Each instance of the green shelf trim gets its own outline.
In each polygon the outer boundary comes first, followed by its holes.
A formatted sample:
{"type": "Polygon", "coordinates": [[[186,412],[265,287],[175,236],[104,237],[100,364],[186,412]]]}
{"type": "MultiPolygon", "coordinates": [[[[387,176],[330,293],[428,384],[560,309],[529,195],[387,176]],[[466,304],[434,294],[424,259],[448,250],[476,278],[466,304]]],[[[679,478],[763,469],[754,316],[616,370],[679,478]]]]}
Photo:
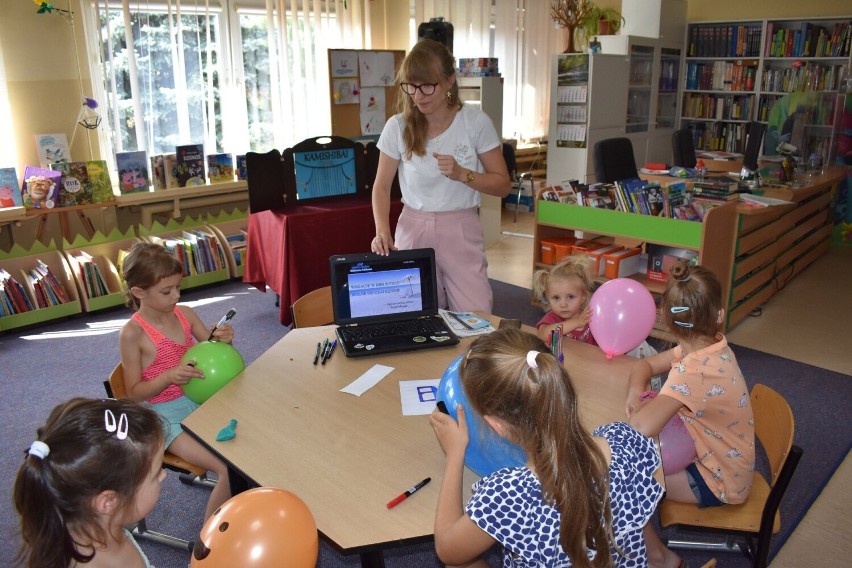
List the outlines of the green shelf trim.
{"type": "Polygon", "coordinates": [[[161,233],[185,230],[185,229],[202,227],[207,224],[207,221],[201,217],[196,217],[187,216],[182,221],[172,218],[164,225],[157,221],[153,222],[151,227],[147,228],[143,226],[139,226],[139,232],[140,236],[147,236],[158,235],[161,233]]]}
{"type": "Polygon", "coordinates": [[[230,275],[229,271],[226,267],[225,269],[184,277],[182,281],[182,288],[186,289],[213,283],[230,279],[230,275]]]}
{"type": "Polygon", "coordinates": [[[8,330],[29,325],[40,323],[50,320],[77,314],[82,313],[81,305],[79,301],[75,300],[64,304],[38,309],[23,313],[0,317],[0,330],[8,330]]]}
{"type": "Polygon", "coordinates": [[[90,239],[79,233],[70,244],[67,240],[63,239],[63,250],[84,248],[88,246],[128,239],[133,239],[137,237],[134,227],[130,227],[124,234],[116,228],[106,234],[96,231],[94,235],[90,239]]]}
{"type": "Polygon", "coordinates": [[[115,292],[109,294],[88,299],[88,312],[91,312],[116,306],[122,305],[124,304],[125,296],[123,292],[115,292]]]}
{"type": "Polygon", "coordinates": [[[13,259],[33,255],[42,254],[50,252],[54,252],[58,250],[55,240],[52,240],[46,244],[36,240],[30,249],[26,249],[17,243],[7,252],[0,251],[0,261],[13,259]]]}
{"type": "Polygon", "coordinates": [[[248,213],[237,208],[230,212],[223,210],[218,215],[208,214],[207,220],[207,224],[215,225],[219,223],[240,220],[246,220],[248,217],[248,213]]]}
{"type": "Polygon", "coordinates": [[[591,233],[633,238],[644,241],[649,240],[687,248],[700,249],[703,227],[703,223],[604,209],[564,204],[539,200],[537,204],[537,212],[538,222],[591,233]]]}

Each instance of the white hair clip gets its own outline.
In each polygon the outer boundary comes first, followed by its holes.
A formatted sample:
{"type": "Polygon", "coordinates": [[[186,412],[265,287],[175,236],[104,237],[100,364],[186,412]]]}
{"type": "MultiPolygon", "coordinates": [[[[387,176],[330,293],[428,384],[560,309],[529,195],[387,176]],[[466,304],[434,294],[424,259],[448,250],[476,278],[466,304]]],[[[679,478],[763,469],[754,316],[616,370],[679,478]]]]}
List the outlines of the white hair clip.
{"type": "Polygon", "coordinates": [[[37,457],[42,460],[48,456],[50,452],[49,446],[45,443],[41,441],[35,440],[31,445],[28,451],[28,454],[37,457]]]}
{"type": "Polygon", "coordinates": [[[690,308],[687,306],[674,306],[670,308],[670,312],[673,314],[683,313],[684,312],[689,311],[690,308]]]}
{"type": "Polygon", "coordinates": [[[119,417],[117,422],[114,414],[110,409],[106,409],[104,417],[105,419],[105,428],[107,432],[116,433],[116,437],[120,440],[126,439],[128,434],[129,425],[127,417],[125,413],[122,413],[119,417]]]}
{"type": "Polygon", "coordinates": [[[530,368],[537,369],[538,367],[536,362],[536,358],[540,351],[533,350],[529,350],[526,356],[526,361],[530,368]]]}
{"type": "Polygon", "coordinates": [[[686,322],[675,321],[672,323],[674,323],[679,326],[685,328],[693,328],[695,324],[686,322]]]}

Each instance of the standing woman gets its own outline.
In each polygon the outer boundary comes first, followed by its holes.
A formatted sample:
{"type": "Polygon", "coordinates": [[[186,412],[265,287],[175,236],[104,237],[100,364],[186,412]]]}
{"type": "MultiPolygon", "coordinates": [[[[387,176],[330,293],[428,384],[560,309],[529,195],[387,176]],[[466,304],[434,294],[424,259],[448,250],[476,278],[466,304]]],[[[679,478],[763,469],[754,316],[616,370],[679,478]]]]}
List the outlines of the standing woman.
{"type": "Polygon", "coordinates": [[[403,60],[397,76],[401,91],[398,101],[399,113],[388,119],[377,145],[381,152],[372,197],[376,236],[371,244],[372,251],[384,255],[396,249],[434,248],[436,252],[439,306],[457,310],[477,310],[490,313],[492,308],[492,293],[488,280],[483,231],[478,215],[481,193],[504,198],[510,191],[510,180],[503,156],[501,139],[488,116],[481,111],[464,106],[459,98],[453,56],[444,45],[433,40],[420,40],[403,60]],[[402,191],[403,209],[398,221],[395,235],[391,235],[389,218],[391,185],[397,171],[402,191]]]}

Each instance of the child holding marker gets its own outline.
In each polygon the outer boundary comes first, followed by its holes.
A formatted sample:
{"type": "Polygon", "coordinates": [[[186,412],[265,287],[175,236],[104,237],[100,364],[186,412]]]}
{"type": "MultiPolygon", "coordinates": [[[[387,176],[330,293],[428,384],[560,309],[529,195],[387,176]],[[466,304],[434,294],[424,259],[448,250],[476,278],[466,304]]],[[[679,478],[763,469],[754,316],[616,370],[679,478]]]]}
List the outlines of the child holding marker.
{"type": "Polygon", "coordinates": [[[549,310],[536,326],[538,338],[550,345],[552,331],[561,331],[562,336],[594,345],[597,345],[589,327],[591,316],[589,301],[594,290],[594,283],[591,271],[591,260],[583,255],[573,255],[566,258],[548,270],[539,270],[534,273],[532,282],[534,299],[541,304],[549,306],[549,310]]]}
{"type": "Polygon", "coordinates": [[[199,406],[187,398],[180,387],[194,378],[203,378],[203,372],[190,363],[180,363],[183,356],[196,341],[211,339],[231,343],[234,336],[233,328],[227,323],[208,328],[189,306],[178,305],[183,268],[181,263],[158,244],[139,242],[134,245],[122,263],[122,274],[126,287],[126,304],[136,311],[121,330],[119,336],[121,360],[127,396],[133,401],[146,401],[163,419],[165,446],[171,453],[217,474],[218,482],[212,490],[205,514],[205,519],[231,496],[226,465],[197,441],[182,430],[180,422],[199,406]]]}

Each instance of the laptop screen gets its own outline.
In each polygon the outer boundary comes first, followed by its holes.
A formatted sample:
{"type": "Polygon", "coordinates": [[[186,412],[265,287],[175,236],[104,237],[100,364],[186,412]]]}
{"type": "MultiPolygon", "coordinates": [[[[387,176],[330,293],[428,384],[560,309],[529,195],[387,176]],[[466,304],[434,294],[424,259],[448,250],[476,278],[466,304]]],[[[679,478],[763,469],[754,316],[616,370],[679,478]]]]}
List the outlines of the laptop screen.
{"type": "Polygon", "coordinates": [[[369,253],[330,256],[331,282],[335,321],[339,326],[354,323],[368,323],[410,319],[437,313],[437,297],[434,254],[433,248],[390,252],[389,257],[369,253]]]}

